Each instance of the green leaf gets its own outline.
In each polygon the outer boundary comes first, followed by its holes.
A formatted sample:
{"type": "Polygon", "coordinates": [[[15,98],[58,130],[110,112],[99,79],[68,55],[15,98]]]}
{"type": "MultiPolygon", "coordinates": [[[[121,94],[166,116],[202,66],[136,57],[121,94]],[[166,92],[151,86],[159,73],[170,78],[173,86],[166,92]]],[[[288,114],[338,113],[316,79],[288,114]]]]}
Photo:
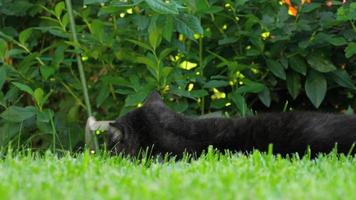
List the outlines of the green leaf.
{"type": "Polygon", "coordinates": [[[93,36],[95,36],[96,39],[101,42],[105,41],[105,31],[104,33],[105,27],[104,22],[96,19],[91,23],[90,30],[93,36]]]}
{"type": "Polygon", "coordinates": [[[28,119],[32,117],[36,114],[36,110],[35,107],[31,106],[26,107],[10,106],[3,112],[0,115],[3,119],[12,122],[21,122],[28,119]]]}
{"type": "MultiPolygon", "coordinates": [[[[50,124],[51,118],[52,120],[54,116],[54,112],[52,110],[48,109],[44,109],[43,111],[37,111],[36,116],[36,125],[39,130],[43,133],[51,133],[53,132],[52,128],[50,124]]],[[[73,106],[69,111],[68,113],[71,112],[72,108],[78,108],[78,106],[73,106]]],[[[69,123],[68,115],[67,114],[66,122],[68,120],[69,123]]]]}
{"type": "MultiPolygon", "coordinates": [[[[42,123],[46,123],[51,122],[49,121],[53,118],[54,114],[53,111],[49,109],[47,109],[43,110],[41,113],[41,111],[37,111],[36,116],[37,121],[42,123]]],[[[79,106],[75,106],[73,107],[77,107],[79,106]]]]}
{"type": "Polygon", "coordinates": [[[0,91],[2,88],[4,83],[5,83],[7,76],[7,70],[5,66],[1,66],[3,67],[0,67],[0,91]]]}
{"type": "Polygon", "coordinates": [[[0,62],[2,59],[3,61],[6,55],[7,47],[7,42],[4,40],[0,38],[0,62]]]}
{"type": "Polygon", "coordinates": [[[307,4],[304,4],[302,7],[301,11],[302,13],[306,13],[311,12],[321,7],[322,4],[320,3],[311,3],[307,4]]]}
{"type": "Polygon", "coordinates": [[[55,73],[55,69],[52,67],[44,65],[40,66],[40,72],[44,79],[46,80],[52,75],[55,73]]]}
{"type": "Polygon", "coordinates": [[[356,54],[356,43],[352,42],[348,44],[348,45],[345,49],[345,54],[346,58],[352,58],[350,57],[356,54]]]}
{"type": "Polygon", "coordinates": [[[112,4],[111,2],[109,6],[102,6],[99,11],[98,14],[98,16],[104,16],[117,13],[121,13],[119,12],[123,10],[119,7],[130,7],[131,4],[127,4],[129,3],[127,2],[123,4],[119,5],[113,2],[112,4]]]}
{"type": "Polygon", "coordinates": [[[201,25],[200,21],[197,17],[190,15],[180,15],[175,18],[176,20],[176,28],[179,33],[181,33],[190,39],[194,40],[194,34],[203,34],[203,29],[201,25]]]}
{"type": "Polygon", "coordinates": [[[163,30],[162,33],[163,38],[170,42],[172,38],[173,32],[174,27],[173,18],[169,16],[167,16],[165,20],[165,25],[163,30]]]}
{"type": "Polygon", "coordinates": [[[65,4],[64,1],[59,2],[57,5],[56,5],[54,10],[57,17],[60,17],[62,13],[62,12],[65,8],[65,4]]]}
{"type": "MultiPolygon", "coordinates": [[[[211,101],[209,105],[210,109],[222,110],[223,109],[232,104],[231,103],[229,100],[230,99],[225,98],[223,99],[215,99],[211,101]]],[[[209,114],[213,114],[211,113],[208,114],[204,115],[200,115],[199,118],[205,117],[209,117],[207,116],[205,115],[213,116],[209,114]]],[[[221,116],[219,117],[223,117],[225,116],[221,116]]],[[[220,112],[221,114],[223,113],[221,112],[220,112]]]]}
{"type": "Polygon", "coordinates": [[[173,71],[173,67],[163,67],[161,71],[161,75],[160,73],[161,77],[161,81],[162,79],[166,81],[168,77],[172,72],[173,71]]]}
{"type": "Polygon", "coordinates": [[[203,0],[195,0],[194,3],[195,1],[195,5],[194,5],[197,11],[197,12],[201,12],[202,13],[208,9],[209,9],[210,6],[207,1],[203,0]]]}
{"type": "Polygon", "coordinates": [[[51,66],[54,68],[58,68],[60,63],[64,60],[64,55],[66,46],[64,45],[57,45],[57,46],[54,53],[53,61],[51,66]]]}
{"type": "Polygon", "coordinates": [[[125,100],[125,105],[126,107],[131,106],[137,106],[138,104],[142,104],[150,91],[142,91],[137,93],[129,95],[128,95],[126,99],[125,100]]]}
{"type": "Polygon", "coordinates": [[[240,94],[251,93],[258,93],[262,92],[265,88],[265,86],[264,84],[252,81],[245,80],[245,85],[239,87],[234,91],[240,94]]]}
{"type": "Polygon", "coordinates": [[[28,40],[31,35],[33,30],[32,28],[27,28],[29,29],[26,29],[19,34],[19,42],[23,45],[25,45],[26,41],[28,40]]]}
{"type": "Polygon", "coordinates": [[[109,96],[110,93],[109,86],[105,84],[100,87],[98,96],[96,98],[96,107],[99,108],[109,96]]]}
{"type": "Polygon", "coordinates": [[[286,81],[287,87],[289,93],[293,99],[296,99],[300,92],[301,88],[301,84],[300,75],[294,72],[289,72],[291,73],[287,73],[287,77],[286,81]]]}
{"type": "Polygon", "coordinates": [[[229,85],[227,81],[219,80],[212,80],[208,81],[207,83],[205,83],[203,87],[206,88],[213,88],[224,87],[228,85],[229,85]]]}
{"type": "Polygon", "coordinates": [[[307,65],[305,61],[302,57],[298,56],[294,56],[289,59],[289,66],[295,71],[303,75],[306,75],[307,69],[307,65]]]}
{"type": "Polygon", "coordinates": [[[157,63],[155,59],[150,56],[146,56],[146,57],[141,56],[136,58],[136,62],[140,63],[145,64],[147,68],[153,76],[153,77],[158,78],[157,75],[158,77],[159,66],[157,66],[157,63]]]}
{"type": "Polygon", "coordinates": [[[271,98],[270,89],[269,91],[268,87],[265,86],[262,92],[258,93],[258,96],[261,101],[266,107],[270,107],[271,102],[271,98]]]}
{"type": "Polygon", "coordinates": [[[327,41],[329,42],[329,43],[335,46],[342,46],[347,44],[347,42],[345,38],[341,37],[333,37],[327,41]]]}
{"type": "Polygon", "coordinates": [[[322,102],[326,94],[327,90],[327,82],[323,74],[313,70],[312,70],[308,73],[305,85],[305,88],[307,96],[316,108],[318,108],[322,102]]]}
{"type": "Polygon", "coordinates": [[[167,56],[175,50],[174,48],[167,48],[163,50],[162,50],[159,55],[159,59],[161,60],[166,59],[167,56]]]}
{"type": "Polygon", "coordinates": [[[167,102],[168,107],[169,107],[175,111],[176,112],[182,113],[188,109],[189,107],[189,105],[186,99],[183,99],[178,102],[167,102]]]}
{"type": "Polygon", "coordinates": [[[338,84],[343,87],[352,89],[356,89],[355,85],[352,80],[348,73],[344,70],[339,70],[331,72],[331,78],[338,84]]]}
{"type": "Polygon", "coordinates": [[[26,92],[32,96],[33,96],[33,92],[34,93],[32,89],[27,85],[17,82],[13,82],[12,84],[22,91],[26,92]]]}
{"type": "Polygon", "coordinates": [[[107,2],[109,0],[84,0],[83,3],[85,5],[94,4],[98,4],[107,2]]]}
{"type": "Polygon", "coordinates": [[[218,40],[218,44],[221,45],[232,44],[238,41],[238,38],[236,37],[225,37],[222,39],[218,40]]]}
{"type": "Polygon", "coordinates": [[[286,79],[286,75],[285,70],[282,65],[278,62],[273,60],[267,59],[266,62],[267,66],[275,76],[279,77],[280,79],[284,80],[286,79]]]}
{"type": "Polygon", "coordinates": [[[250,36],[249,39],[252,44],[256,47],[257,51],[261,52],[260,53],[264,51],[265,47],[265,44],[261,38],[262,37],[258,37],[250,36]]]}
{"type": "Polygon", "coordinates": [[[147,50],[153,51],[153,49],[148,45],[142,42],[136,40],[128,39],[126,40],[137,45],[147,50]]]}
{"type": "Polygon", "coordinates": [[[67,27],[70,22],[69,16],[68,13],[65,13],[62,18],[62,23],[64,27],[67,27]]]}
{"type": "Polygon", "coordinates": [[[162,37],[162,27],[157,26],[156,22],[157,21],[152,19],[151,23],[148,29],[149,37],[149,42],[152,48],[155,49],[158,47],[161,41],[162,37]]]}
{"type": "Polygon", "coordinates": [[[237,0],[236,3],[236,5],[241,6],[242,6],[247,2],[250,0],[237,0]]]}
{"type": "Polygon", "coordinates": [[[36,88],[33,94],[33,96],[37,104],[41,107],[42,107],[44,98],[44,92],[41,88],[37,88],[37,90],[36,88]]]}
{"type": "Polygon", "coordinates": [[[356,3],[354,2],[350,4],[348,5],[350,6],[343,6],[338,9],[337,14],[337,20],[340,21],[346,21],[351,20],[349,21],[356,20],[356,11],[355,13],[356,7],[356,3]]]}
{"type": "MultiPolygon", "coordinates": [[[[146,32],[148,25],[149,27],[150,20],[151,19],[146,16],[142,15],[136,15],[132,16],[133,23],[136,24],[137,28],[137,31],[140,31],[145,30],[146,32]]],[[[161,15],[160,17],[162,17],[161,15]]]]}
{"type": "MultiPolygon", "coordinates": [[[[25,0],[7,1],[1,0],[0,3],[1,15],[4,16],[28,16],[34,11],[33,8],[33,7],[37,6],[33,3],[35,2],[25,0]]],[[[13,19],[10,20],[14,22],[12,23],[18,23],[17,18],[13,19]]]]}
{"type": "Polygon", "coordinates": [[[199,98],[204,97],[210,94],[205,90],[201,89],[202,90],[194,90],[190,92],[190,95],[195,98],[199,98]]]}
{"type": "Polygon", "coordinates": [[[313,54],[307,58],[307,61],[312,68],[320,72],[324,73],[334,71],[336,70],[336,67],[328,60],[322,56],[321,55],[313,54]]]}
{"type": "Polygon", "coordinates": [[[286,57],[281,57],[280,60],[280,62],[285,69],[288,69],[288,61],[286,57]]]}
{"type": "Polygon", "coordinates": [[[232,100],[239,111],[242,117],[248,116],[247,115],[248,111],[248,107],[244,97],[239,94],[240,93],[235,92],[234,91],[231,95],[232,100]]]}
{"type": "Polygon", "coordinates": [[[207,14],[212,14],[220,12],[224,10],[224,8],[219,6],[210,6],[209,8],[202,10],[198,10],[196,11],[202,13],[207,14]]]}
{"type": "Polygon", "coordinates": [[[80,111],[81,113],[80,106],[78,104],[77,105],[73,105],[73,107],[71,107],[67,113],[66,118],[67,121],[70,122],[78,122],[78,116],[80,116],[80,111]]]}
{"type": "Polygon", "coordinates": [[[160,14],[178,14],[178,8],[181,6],[179,6],[173,1],[172,1],[169,3],[167,3],[161,0],[145,0],[145,1],[151,9],[160,14]]]}
{"type": "Polygon", "coordinates": [[[221,60],[222,64],[221,62],[217,67],[227,66],[230,69],[228,70],[235,71],[241,71],[246,69],[250,67],[251,66],[247,65],[241,64],[235,61],[230,61],[223,57],[218,54],[215,53],[209,50],[207,50],[209,53],[216,57],[220,60],[221,60]]]}
{"type": "Polygon", "coordinates": [[[171,90],[173,94],[177,95],[177,96],[190,98],[196,100],[194,97],[192,97],[190,92],[181,88],[172,88],[171,90]]]}

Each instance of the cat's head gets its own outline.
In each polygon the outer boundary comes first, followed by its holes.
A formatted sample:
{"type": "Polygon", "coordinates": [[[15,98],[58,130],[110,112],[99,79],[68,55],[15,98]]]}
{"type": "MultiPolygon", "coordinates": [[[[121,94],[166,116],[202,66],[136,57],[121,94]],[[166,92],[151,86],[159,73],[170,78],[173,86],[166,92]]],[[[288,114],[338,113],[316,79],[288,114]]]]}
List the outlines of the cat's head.
{"type": "Polygon", "coordinates": [[[111,153],[115,155],[122,154],[128,155],[135,156],[140,152],[141,148],[145,149],[146,147],[150,146],[149,142],[147,141],[146,134],[149,121],[156,120],[152,118],[160,117],[161,113],[168,109],[165,105],[157,91],[153,91],[146,99],[143,106],[135,109],[129,112],[125,115],[119,118],[113,123],[111,123],[108,133],[108,148],[111,153]]]}

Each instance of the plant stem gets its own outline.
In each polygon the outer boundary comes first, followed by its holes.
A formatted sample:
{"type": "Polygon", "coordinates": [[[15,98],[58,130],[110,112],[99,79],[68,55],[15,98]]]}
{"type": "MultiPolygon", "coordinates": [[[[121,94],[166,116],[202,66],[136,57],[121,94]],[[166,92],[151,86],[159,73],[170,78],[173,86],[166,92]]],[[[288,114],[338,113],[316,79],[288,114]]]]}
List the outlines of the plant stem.
{"type": "Polygon", "coordinates": [[[52,139],[53,153],[56,151],[56,134],[57,136],[56,130],[54,124],[53,118],[52,116],[50,120],[52,131],[52,139]]]}
{"type": "MultiPolygon", "coordinates": [[[[0,31],[0,36],[12,42],[23,49],[24,51],[25,49],[26,53],[31,54],[33,53],[25,46],[19,42],[13,39],[7,35],[0,31]]],[[[39,62],[41,66],[45,65],[43,61],[39,58],[41,57],[36,56],[35,59],[39,62]]]]}
{"type": "Polygon", "coordinates": [[[63,85],[63,86],[68,92],[68,93],[72,95],[72,96],[77,102],[77,103],[85,109],[86,109],[86,107],[83,103],[81,99],[73,92],[71,88],[62,81],[59,82],[63,85]]]}
{"type": "Polygon", "coordinates": [[[161,63],[159,58],[158,57],[156,53],[156,49],[154,48],[152,52],[155,58],[157,64],[156,69],[157,67],[157,78],[156,78],[157,80],[159,89],[161,89],[161,82],[160,84],[161,79],[160,78],[161,74],[160,63],[161,63]]]}
{"type": "MultiPolygon", "coordinates": [[[[204,78],[203,69],[203,54],[202,56],[203,52],[203,41],[202,36],[203,38],[202,34],[199,39],[199,63],[200,75],[203,79],[204,78]]],[[[203,98],[202,96],[201,107],[201,114],[204,114],[205,100],[204,96],[203,98]]]]}
{"type": "Polygon", "coordinates": [[[353,21],[351,20],[350,19],[350,23],[354,31],[356,32],[356,27],[353,21]]]}
{"type": "MultiPolygon", "coordinates": [[[[85,75],[81,58],[78,52],[78,48],[74,47],[77,53],[76,54],[77,63],[81,82],[82,84],[82,88],[85,102],[87,110],[88,117],[92,116],[92,113],[90,101],[88,93],[87,85],[85,75]]],[[[70,22],[70,27],[72,34],[72,39],[74,43],[79,44],[76,32],[75,26],[75,22],[74,20],[72,7],[71,0],[66,0],[66,5],[69,18],[70,22]]],[[[95,135],[93,134],[87,134],[85,135],[86,139],[86,145],[91,148],[95,150],[98,150],[98,143],[95,135]]]]}

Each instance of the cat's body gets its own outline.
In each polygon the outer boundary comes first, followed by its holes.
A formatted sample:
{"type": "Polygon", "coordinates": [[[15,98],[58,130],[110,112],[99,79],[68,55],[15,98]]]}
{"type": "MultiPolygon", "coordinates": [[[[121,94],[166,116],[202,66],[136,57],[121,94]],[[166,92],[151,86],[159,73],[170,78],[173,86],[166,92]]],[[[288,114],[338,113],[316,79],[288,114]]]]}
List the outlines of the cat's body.
{"type": "Polygon", "coordinates": [[[210,145],[221,151],[226,150],[248,152],[254,149],[265,151],[268,149],[269,144],[273,144],[273,153],[278,153],[284,155],[292,153],[304,154],[309,147],[313,156],[319,153],[329,153],[336,145],[338,151],[346,154],[355,152],[352,148],[356,140],[356,115],[328,114],[309,112],[298,112],[276,113],[263,114],[247,118],[209,118],[203,119],[187,117],[174,112],[165,106],[157,93],[153,93],[143,107],[134,110],[129,113],[112,124],[113,128],[109,133],[110,137],[109,147],[113,153],[123,153],[136,155],[140,149],[145,149],[148,147],[153,147],[152,151],[156,154],[161,154],[168,153],[179,156],[186,152],[198,154],[204,150],[210,145]]]}

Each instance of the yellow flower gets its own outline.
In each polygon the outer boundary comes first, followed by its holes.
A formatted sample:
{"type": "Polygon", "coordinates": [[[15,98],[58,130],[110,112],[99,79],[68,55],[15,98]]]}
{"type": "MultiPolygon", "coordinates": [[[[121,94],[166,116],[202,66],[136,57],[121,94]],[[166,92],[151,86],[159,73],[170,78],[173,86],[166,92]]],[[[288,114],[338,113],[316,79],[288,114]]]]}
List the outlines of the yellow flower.
{"type": "Polygon", "coordinates": [[[193,35],[194,39],[199,39],[203,36],[197,33],[196,33],[193,35]]]}
{"type": "Polygon", "coordinates": [[[224,24],[222,28],[223,30],[227,30],[228,26],[227,24],[224,24]]]}
{"type": "Polygon", "coordinates": [[[188,88],[189,93],[191,90],[192,92],[193,87],[194,89],[194,84],[193,83],[189,83],[188,88]]]}
{"type": "Polygon", "coordinates": [[[197,67],[197,63],[193,63],[188,61],[184,61],[180,63],[179,66],[181,68],[186,70],[190,70],[196,67],[197,67]]]}
{"type": "Polygon", "coordinates": [[[213,89],[214,94],[212,96],[211,94],[211,99],[215,100],[216,99],[222,99],[226,98],[226,93],[224,92],[220,92],[218,89],[214,88],[213,89]]]}
{"type": "Polygon", "coordinates": [[[134,9],[130,8],[125,11],[129,14],[133,14],[133,10],[134,9]]]}
{"type": "Polygon", "coordinates": [[[170,90],[170,86],[169,85],[165,85],[162,90],[163,93],[168,93],[170,90]]]}
{"type": "Polygon", "coordinates": [[[261,33],[261,36],[263,40],[265,40],[270,37],[270,32],[266,31],[268,32],[265,32],[261,33]]]}
{"type": "Polygon", "coordinates": [[[87,61],[89,59],[88,56],[82,56],[81,59],[83,61],[87,61]]]}

